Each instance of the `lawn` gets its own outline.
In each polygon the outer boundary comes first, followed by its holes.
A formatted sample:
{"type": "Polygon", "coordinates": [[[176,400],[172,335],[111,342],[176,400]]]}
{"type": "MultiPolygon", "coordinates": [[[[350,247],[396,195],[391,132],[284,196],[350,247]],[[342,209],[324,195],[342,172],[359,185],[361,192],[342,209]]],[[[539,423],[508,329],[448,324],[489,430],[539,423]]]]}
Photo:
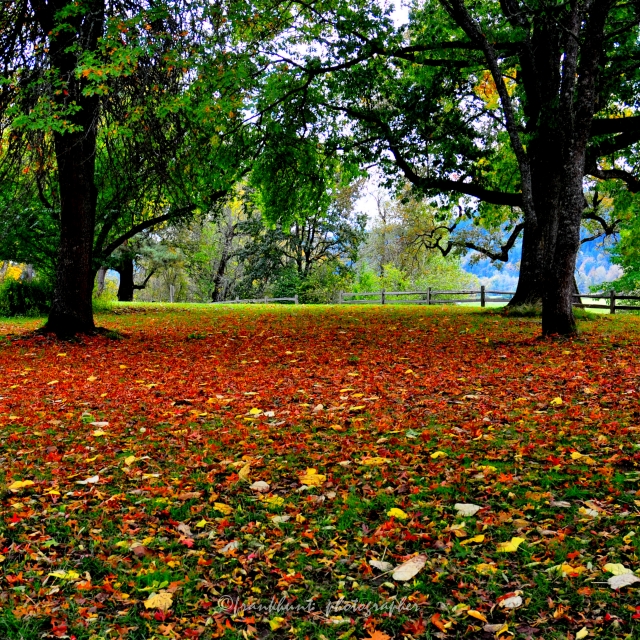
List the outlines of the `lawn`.
{"type": "Polygon", "coordinates": [[[632,571],[639,570],[640,496],[639,316],[623,315],[581,322],[581,337],[570,341],[539,340],[539,319],[502,317],[489,310],[435,307],[169,307],[159,305],[124,307],[97,317],[112,332],[65,343],[32,333],[39,320],[0,323],[0,639],[302,638],[322,639],[453,638],[635,638],[640,612],[632,571]]]}

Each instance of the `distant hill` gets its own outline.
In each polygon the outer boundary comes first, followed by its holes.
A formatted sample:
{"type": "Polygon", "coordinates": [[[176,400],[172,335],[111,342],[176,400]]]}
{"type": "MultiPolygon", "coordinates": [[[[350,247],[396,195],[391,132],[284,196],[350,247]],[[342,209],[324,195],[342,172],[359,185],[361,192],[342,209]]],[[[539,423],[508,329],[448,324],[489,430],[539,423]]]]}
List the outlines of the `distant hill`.
{"type": "MultiPolygon", "coordinates": [[[[602,247],[601,241],[592,241],[582,245],[577,262],[576,277],[580,291],[587,294],[591,286],[613,281],[622,275],[622,271],[619,266],[611,264],[609,254],[606,248],[602,247]]],[[[462,259],[463,268],[468,272],[478,276],[482,284],[493,290],[514,291],[517,285],[521,252],[521,243],[520,240],[510,253],[510,261],[506,263],[492,263],[489,259],[484,259],[476,263],[472,263],[472,257],[470,253],[462,259]]]]}

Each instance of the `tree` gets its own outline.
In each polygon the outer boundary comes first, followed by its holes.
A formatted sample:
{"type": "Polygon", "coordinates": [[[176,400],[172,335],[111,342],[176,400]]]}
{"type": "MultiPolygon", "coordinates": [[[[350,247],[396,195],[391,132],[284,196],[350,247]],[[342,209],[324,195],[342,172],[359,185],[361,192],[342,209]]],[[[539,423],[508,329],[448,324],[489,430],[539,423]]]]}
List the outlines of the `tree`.
{"type": "Polygon", "coordinates": [[[460,248],[444,256],[434,246],[434,238],[440,239],[446,232],[437,220],[438,210],[424,201],[412,198],[409,184],[405,186],[398,198],[390,200],[383,191],[376,192],[377,214],[361,253],[356,290],[368,291],[382,289],[392,290],[423,289],[427,287],[444,290],[476,287],[479,283],[475,275],[464,272],[459,263],[460,248]]]}
{"type": "Polygon", "coordinates": [[[572,334],[576,330],[572,309],[575,264],[586,205],[584,190],[589,181],[611,179],[623,182],[631,192],[640,189],[640,182],[632,170],[640,137],[640,116],[636,115],[637,82],[640,78],[639,2],[570,0],[551,4],[540,1],[465,4],[463,0],[430,0],[412,5],[408,26],[396,29],[384,8],[366,3],[299,4],[298,28],[287,47],[273,53],[290,69],[287,81],[278,76],[272,80],[291,101],[300,120],[333,122],[335,134],[366,162],[378,162],[390,176],[409,180],[418,190],[448,206],[471,200],[478,202],[476,217],[494,226],[501,222],[509,234],[505,250],[523,233],[521,276],[515,302],[543,299],[543,334],[572,334]]]}
{"type": "MultiPolygon", "coordinates": [[[[155,3],[94,0],[24,0],[0,6],[0,108],[7,144],[5,168],[11,169],[24,164],[25,157],[37,160],[34,167],[27,164],[26,171],[34,171],[39,205],[55,219],[57,229],[56,286],[47,328],[61,335],[94,330],[91,297],[96,270],[94,247],[97,207],[101,194],[96,183],[96,158],[115,139],[115,146],[138,148],[161,184],[164,197],[178,183],[179,172],[187,166],[204,180],[221,174],[233,182],[236,149],[224,155],[221,165],[197,153],[200,149],[227,148],[227,133],[237,128],[237,112],[241,108],[255,64],[248,45],[237,58],[230,52],[231,24],[241,24],[246,6],[239,3],[224,6],[180,0],[155,3]],[[181,139],[182,156],[173,164],[164,162],[155,142],[177,138],[181,139]],[[50,199],[39,176],[53,170],[56,179],[50,183],[50,199]]],[[[109,243],[108,236],[122,221],[122,211],[116,208],[106,212],[97,240],[98,248],[105,256],[138,232],[176,214],[169,206],[161,213],[147,211],[146,218],[132,224],[109,243]]],[[[140,153],[132,157],[132,163],[140,162],[140,153]]],[[[191,212],[196,207],[191,201],[187,206],[191,212]]]]}

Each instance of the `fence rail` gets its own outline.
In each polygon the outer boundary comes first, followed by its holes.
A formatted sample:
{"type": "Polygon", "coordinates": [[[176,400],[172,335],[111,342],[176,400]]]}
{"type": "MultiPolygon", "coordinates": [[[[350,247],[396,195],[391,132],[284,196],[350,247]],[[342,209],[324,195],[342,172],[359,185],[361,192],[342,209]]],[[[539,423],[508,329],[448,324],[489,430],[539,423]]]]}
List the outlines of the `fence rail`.
{"type": "MultiPolygon", "coordinates": [[[[339,304],[424,304],[428,305],[443,304],[480,303],[481,307],[485,307],[487,302],[506,302],[513,296],[514,292],[487,290],[484,285],[478,290],[456,290],[446,291],[429,288],[425,291],[407,291],[403,292],[391,291],[365,292],[339,292],[339,304]],[[389,299],[396,296],[423,296],[423,299],[389,299]],[[473,298],[444,298],[440,296],[477,296],[473,298]],[[375,296],[376,299],[346,299],[347,296],[352,298],[356,296],[361,297],[370,297],[375,296]],[[502,297],[489,297],[491,296],[504,296],[502,297]]],[[[573,306],[580,308],[608,309],[611,314],[615,314],[617,310],[640,310],[640,306],[626,305],[617,304],[617,300],[635,300],[640,301],[640,296],[626,295],[620,295],[612,290],[608,293],[592,294],[573,294],[577,301],[573,301],[573,306]],[[606,300],[607,304],[583,304],[582,298],[598,300],[606,300]]]]}
{"type": "Polygon", "coordinates": [[[275,302],[292,302],[295,304],[299,304],[297,293],[294,297],[286,297],[270,298],[268,297],[252,299],[241,299],[237,298],[232,300],[218,301],[211,302],[210,304],[257,304],[261,303],[265,304],[275,302]]]}

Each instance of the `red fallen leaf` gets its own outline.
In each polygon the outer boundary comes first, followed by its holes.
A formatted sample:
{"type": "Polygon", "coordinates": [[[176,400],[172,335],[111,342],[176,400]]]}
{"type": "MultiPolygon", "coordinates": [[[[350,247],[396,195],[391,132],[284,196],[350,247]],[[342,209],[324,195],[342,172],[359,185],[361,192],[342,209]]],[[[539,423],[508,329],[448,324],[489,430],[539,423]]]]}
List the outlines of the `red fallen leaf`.
{"type": "Polygon", "coordinates": [[[402,630],[406,633],[416,637],[420,636],[426,632],[426,626],[422,618],[418,620],[405,622],[402,628],[402,630]]]}
{"type": "Polygon", "coordinates": [[[581,554],[581,553],[577,551],[574,551],[569,553],[568,552],[567,557],[568,559],[572,560],[580,556],[581,554]]]}
{"type": "Polygon", "coordinates": [[[66,621],[60,621],[53,619],[51,620],[52,630],[52,634],[57,637],[61,637],[66,636],[68,628],[66,621]]]}
{"type": "Polygon", "coordinates": [[[436,613],[434,614],[433,614],[430,620],[432,624],[438,628],[441,631],[446,634],[447,630],[444,623],[442,622],[440,613],[436,613]]]}
{"type": "Polygon", "coordinates": [[[193,547],[194,543],[193,539],[185,537],[180,537],[179,542],[189,548],[193,547]]]}
{"type": "Polygon", "coordinates": [[[496,602],[500,602],[509,598],[515,597],[517,594],[514,592],[510,592],[501,596],[496,599],[496,602]]]}

